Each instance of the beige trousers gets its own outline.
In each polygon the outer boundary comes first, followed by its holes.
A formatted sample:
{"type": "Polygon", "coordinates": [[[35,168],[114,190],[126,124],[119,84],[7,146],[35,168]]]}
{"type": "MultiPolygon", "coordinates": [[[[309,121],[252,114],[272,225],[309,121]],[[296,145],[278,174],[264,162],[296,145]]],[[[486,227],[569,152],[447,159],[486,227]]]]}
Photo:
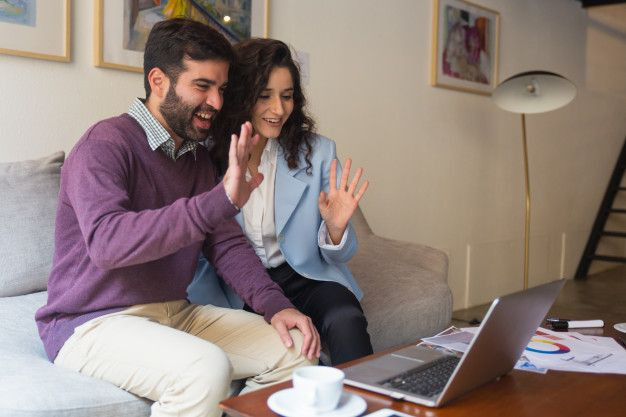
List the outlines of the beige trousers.
{"type": "Polygon", "coordinates": [[[221,415],[217,404],[227,396],[231,380],[246,378],[246,391],[289,379],[293,370],[298,367],[311,364],[300,352],[303,337],[297,329],[290,332],[294,342],[293,348],[286,349],[276,331],[260,316],[240,310],[195,305],[182,301],[137,305],[123,311],[96,318],[76,328],[74,333],[66,342],[55,360],[55,364],[114,384],[136,395],[153,400],[151,417],[200,417],[221,415]]]}

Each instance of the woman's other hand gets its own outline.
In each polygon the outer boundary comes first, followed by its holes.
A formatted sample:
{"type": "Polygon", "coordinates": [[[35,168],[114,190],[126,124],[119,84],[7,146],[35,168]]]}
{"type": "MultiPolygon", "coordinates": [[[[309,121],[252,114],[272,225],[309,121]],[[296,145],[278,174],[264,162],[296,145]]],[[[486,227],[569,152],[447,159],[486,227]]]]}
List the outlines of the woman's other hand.
{"type": "Polygon", "coordinates": [[[329,177],[329,193],[321,192],[319,197],[318,204],[321,215],[326,224],[331,239],[334,245],[339,244],[350,219],[357,207],[359,202],[369,185],[369,181],[365,180],[361,185],[357,193],[357,187],[363,172],[363,168],[358,168],[349,186],[347,185],[351,167],[351,159],[347,158],[345,162],[339,186],[337,187],[336,174],[337,176],[337,161],[335,158],[331,163],[329,177]]]}

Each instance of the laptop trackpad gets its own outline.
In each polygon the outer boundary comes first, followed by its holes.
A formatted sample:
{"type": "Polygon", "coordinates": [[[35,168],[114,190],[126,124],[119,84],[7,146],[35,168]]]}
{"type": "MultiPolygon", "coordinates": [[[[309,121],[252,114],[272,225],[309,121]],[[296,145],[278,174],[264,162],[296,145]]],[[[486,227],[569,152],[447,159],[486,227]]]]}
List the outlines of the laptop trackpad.
{"type": "Polygon", "coordinates": [[[384,356],[359,364],[350,367],[344,370],[347,378],[368,383],[376,383],[398,374],[417,367],[425,362],[417,359],[410,359],[405,357],[393,355],[384,355],[384,356]]]}

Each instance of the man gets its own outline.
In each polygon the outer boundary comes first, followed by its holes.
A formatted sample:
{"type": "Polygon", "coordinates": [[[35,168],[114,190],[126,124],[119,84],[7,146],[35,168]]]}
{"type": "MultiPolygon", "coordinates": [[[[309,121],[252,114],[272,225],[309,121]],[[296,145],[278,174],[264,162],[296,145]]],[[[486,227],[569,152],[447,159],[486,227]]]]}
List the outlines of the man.
{"type": "Polygon", "coordinates": [[[229,166],[223,181],[215,186],[215,175],[207,150],[198,143],[206,139],[215,113],[220,109],[233,53],[230,45],[215,29],[187,19],[173,19],[156,24],[148,37],[144,59],[145,101],[135,100],[128,113],[97,123],[83,135],[67,158],[62,172],[55,235],[55,253],[48,285],[48,302],[35,315],[48,357],[58,365],[110,382],[135,394],[153,400],[152,416],[219,416],[218,402],[226,396],[231,379],[247,378],[247,389],[287,379],[294,368],[314,362],[319,355],[320,339],[309,318],[298,312],[271,280],[233,218],[263,177],[259,175],[246,182],[245,173],[251,145],[259,138],[251,138],[251,124],[243,124],[239,137],[233,134],[229,156],[229,166]],[[266,319],[242,311],[190,304],[185,298],[203,242],[206,256],[241,297],[266,319]]]}

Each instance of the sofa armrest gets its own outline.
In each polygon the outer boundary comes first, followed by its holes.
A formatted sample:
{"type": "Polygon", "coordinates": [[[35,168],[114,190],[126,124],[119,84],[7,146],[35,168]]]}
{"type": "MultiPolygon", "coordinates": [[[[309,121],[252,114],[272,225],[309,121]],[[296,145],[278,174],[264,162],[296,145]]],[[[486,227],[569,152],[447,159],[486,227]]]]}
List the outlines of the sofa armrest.
{"type": "Polygon", "coordinates": [[[424,245],[382,238],[370,233],[362,233],[359,237],[359,249],[349,266],[364,293],[362,305],[369,324],[368,328],[375,351],[418,340],[423,337],[430,336],[445,328],[450,322],[452,311],[452,295],[447,283],[448,258],[444,252],[424,245]]]}

